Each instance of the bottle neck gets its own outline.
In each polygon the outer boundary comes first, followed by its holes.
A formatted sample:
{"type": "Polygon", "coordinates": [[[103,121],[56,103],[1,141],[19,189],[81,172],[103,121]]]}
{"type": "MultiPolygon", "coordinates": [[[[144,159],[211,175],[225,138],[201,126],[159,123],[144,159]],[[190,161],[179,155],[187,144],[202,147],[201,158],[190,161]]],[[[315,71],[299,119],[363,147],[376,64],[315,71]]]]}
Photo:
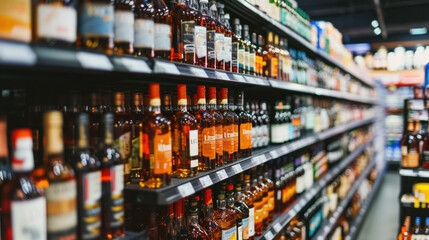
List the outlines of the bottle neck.
{"type": "Polygon", "coordinates": [[[226,208],[226,200],[224,199],[220,200],[217,200],[217,208],[221,210],[227,209],[226,208]]]}
{"type": "Polygon", "coordinates": [[[156,114],[160,114],[161,112],[161,107],[159,106],[155,106],[149,105],[148,107],[148,111],[151,112],[155,113],[156,114]]]}
{"type": "Polygon", "coordinates": [[[188,220],[188,226],[194,226],[198,224],[198,217],[197,213],[196,215],[191,214],[193,215],[189,215],[188,220]]]}
{"type": "Polygon", "coordinates": [[[234,195],[231,191],[231,193],[227,194],[227,206],[231,208],[234,207],[235,201],[234,195]]]}
{"type": "Polygon", "coordinates": [[[104,144],[108,145],[112,145],[113,143],[113,123],[111,124],[104,124],[104,133],[103,140],[104,144]]]}
{"type": "Polygon", "coordinates": [[[204,16],[208,16],[209,15],[208,4],[206,3],[200,3],[200,10],[199,8],[200,13],[204,16]]]}
{"type": "Polygon", "coordinates": [[[209,219],[211,219],[213,214],[213,205],[211,204],[207,204],[206,206],[205,204],[203,208],[204,218],[209,219]]]}
{"type": "Polygon", "coordinates": [[[76,128],[76,139],[77,139],[76,143],[76,147],[79,149],[87,149],[89,148],[88,141],[88,126],[84,124],[78,124],[76,128]]]}

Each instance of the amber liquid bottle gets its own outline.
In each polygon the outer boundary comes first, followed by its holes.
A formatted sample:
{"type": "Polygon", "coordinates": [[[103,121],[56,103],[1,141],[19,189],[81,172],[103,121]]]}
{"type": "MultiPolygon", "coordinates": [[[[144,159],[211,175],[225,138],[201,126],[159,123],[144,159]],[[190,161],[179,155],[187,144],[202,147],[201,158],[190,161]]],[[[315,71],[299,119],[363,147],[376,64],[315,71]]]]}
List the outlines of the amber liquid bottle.
{"type": "Polygon", "coordinates": [[[215,210],[213,214],[213,218],[219,225],[222,229],[222,239],[236,239],[237,233],[236,218],[235,214],[232,210],[227,208],[227,203],[225,197],[225,193],[222,189],[217,195],[217,204],[216,202],[217,209],[215,210]]]}
{"type": "Polygon", "coordinates": [[[178,110],[174,116],[172,123],[172,136],[173,158],[173,164],[177,166],[174,175],[176,177],[182,178],[194,176],[198,173],[198,126],[195,117],[187,111],[187,106],[186,85],[177,85],[178,92],[177,101],[178,110]]]}
{"type": "MultiPolygon", "coordinates": [[[[7,137],[7,128],[6,117],[4,116],[0,116],[0,192],[1,192],[4,185],[8,182],[12,180],[13,174],[9,160],[8,154],[7,137]]],[[[0,206],[0,215],[1,213],[1,204],[0,206]]]]}
{"type": "Polygon", "coordinates": [[[251,45],[249,33],[249,26],[247,25],[243,25],[242,32],[244,47],[244,65],[245,73],[251,75],[253,75],[254,69],[253,70],[251,69],[250,56],[251,51],[254,51],[252,50],[251,49],[251,45]]]}
{"type": "Polygon", "coordinates": [[[78,33],[77,45],[81,47],[93,49],[105,52],[110,55],[113,51],[114,43],[113,44],[114,36],[114,7],[111,0],[83,0],[80,5],[78,33]]]}
{"type": "Polygon", "coordinates": [[[12,168],[15,174],[13,180],[3,184],[1,195],[2,196],[1,209],[3,209],[1,219],[1,239],[28,239],[28,229],[32,229],[32,235],[42,239],[46,239],[46,200],[41,189],[37,188],[30,177],[32,171],[34,167],[34,162],[32,148],[32,133],[30,129],[18,129],[12,131],[12,144],[14,148],[14,155],[12,158],[12,168]]]}
{"type": "Polygon", "coordinates": [[[242,27],[238,18],[234,19],[234,27],[237,44],[237,50],[238,68],[238,72],[241,73],[246,73],[245,66],[246,63],[245,58],[245,42],[242,37],[242,27]]]}
{"type": "Polygon", "coordinates": [[[188,229],[188,237],[189,239],[208,240],[209,236],[207,232],[199,225],[198,214],[199,214],[198,203],[194,198],[189,204],[188,202],[188,219],[187,223],[188,229]]]}
{"type": "Polygon", "coordinates": [[[237,183],[235,187],[235,206],[242,214],[242,238],[243,240],[247,240],[250,238],[249,229],[249,208],[245,203],[243,200],[244,198],[242,191],[241,183],[237,183]]]}
{"type": "Polygon", "coordinates": [[[203,198],[204,202],[203,209],[203,217],[200,222],[201,225],[205,230],[208,234],[208,239],[213,240],[221,240],[222,238],[222,229],[217,222],[213,220],[213,209],[212,196],[211,189],[209,188],[203,190],[203,198]]]}
{"type": "Polygon", "coordinates": [[[116,54],[134,54],[134,14],[135,4],[134,0],[115,0],[114,3],[115,10],[114,15],[114,50],[116,54]]]}
{"type": "Polygon", "coordinates": [[[250,114],[246,111],[245,111],[243,107],[244,98],[244,94],[241,90],[237,93],[236,100],[236,105],[237,107],[235,111],[238,117],[239,134],[239,140],[238,138],[239,144],[239,156],[242,157],[246,157],[251,155],[252,151],[252,118],[250,114]]]}
{"type": "Polygon", "coordinates": [[[231,66],[232,72],[237,73],[239,72],[239,61],[240,63],[239,54],[239,46],[241,39],[240,40],[241,35],[241,31],[238,31],[239,19],[234,19],[234,32],[232,32],[232,38],[231,57],[231,66]],[[237,24],[238,21],[238,26],[237,24]]]}
{"type": "MultiPolygon", "coordinates": [[[[255,235],[261,235],[263,231],[264,209],[264,198],[263,194],[264,194],[262,189],[258,187],[258,182],[256,177],[255,170],[252,170],[250,174],[253,178],[251,188],[250,186],[250,190],[252,193],[254,198],[255,216],[255,235]]],[[[245,177],[246,179],[246,174],[245,177]]]]}
{"type": "Polygon", "coordinates": [[[223,116],[223,144],[224,158],[223,163],[230,163],[234,162],[234,120],[235,114],[234,112],[229,110],[228,105],[228,89],[226,88],[222,88],[219,95],[220,95],[220,111],[223,116]]]}
{"type": "Polygon", "coordinates": [[[175,203],[175,208],[176,224],[176,228],[175,232],[177,233],[176,236],[177,236],[176,239],[186,239],[188,238],[188,234],[186,221],[186,217],[184,212],[185,206],[185,200],[183,199],[181,199],[176,202],[175,203]]]}
{"type": "MultiPolygon", "coordinates": [[[[238,208],[235,204],[234,187],[231,183],[226,186],[226,195],[227,209],[229,209],[234,213],[236,221],[237,235],[237,240],[239,239],[242,240],[243,238],[243,216],[244,214],[241,209],[238,208]]],[[[246,214],[244,217],[248,217],[246,214]]]]}
{"type": "Polygon", "coordinates": [[[243,202],[248,206],[249,210],[249,228],[248,232],[249,236],[249,240],[254,240],[255,238],[255,203],[254,205],[255,196],[253,195],[251,186],[250,181],[250,174],[251,173],[247,172],[243,174],[241,178],[245,177],[242,180],[244,189],[243,194],[243,202]]]}
{"type": "Polygon", "coordinates": [[[134,183],[139,183],[141,179],[142,164],[143,154],[143,149],[141,149],[142,145],[142,140],[140,130],[143,126],[142,120],[143,118],[143,93],[132,92],[132,97],[131,116],[132,122],[130,122],[131,126],[131,150],[130,163],[131,167],[130,174],[130,181],[134,183]]]}
{"type": "Polygon", "coordinates": [[[166,59],[170,60],[171,49],[172,39],[171,34],[172,36],[172,17],[169,9],[164,2],[164,0],[154,0],[153,5],[154,11],[155,33],[154,45],[155,55],[156,58],[166,59]]]}
{"type": "Polygon", "coordinates": [[[412,121],[409,120],[408,124],[407,133],[403,137],[401,141],[401,149],[402,155],[401,166],[405,168],[415,168],[419,166],[418,142],[414,134],[413,133],[414,129],[414,125],[412,121]]]}
{"type": "MultiPolygon", "coordinates": [[[[216,47],[215,43],[216,27],[217,11],[217,7],[215,3],[210,2],[210,5],[208,11],[207,22],[206,27],[207,25],[207,67],[211,68],[216,69],[217,64],[216,57],[216,47]]],[[[207,3],[208,0],[204,0],[202,1],[207,3]]]]}
{"type": "Polygon", "coordinates": [[[160,233],[159,235],[162,240],[176,239],[177,235],[176,228],[176,221],[174,209],[174,204],[172,203],[167,206],[167,214],[162,218],[158,228],[160,233]]]}
{"type": "Polygon", "coordinates": [[[196,60],[196,65],[204,67],[207,67],[207,29],[208,7],[208,0],[200,0],[200,4],[198,8],[197,0],[192,0],[194,4],[193,5],[197,14],[196,13],[195,26],[195,38],[196,60]]]}
{"type": "Polygon", "coordinates": [[[137,56],[150,57],[154,57],[155,34],[155,25],[153,17],[154,13],[153,5],[152,4],[152,0],[136,0],[136,2],[134,13],[134,54],[137,56]]]}
{"type": "Polygon", "coordinates": [[[197,107],[198,109],[195,113],[195,117],[197,121],[198,130],[199,154],[199,165],[198,170],[201,171],[213,170],[216,166],[216,150],[215,119],[211,112],[206,109],[206,93],[205,86],[197,86],[197,107]]]}
{"type": "Polygon", "coordinates": [[[232,71],[232,34],[231,26],[229,20],[230,20],[230,16],[229,14],[225,14],[223,18],[224,18],[223,23],[225,27],[225,39],[224,37],[225,43],[225,71],[232,71]]]}
{"type": "Polygon", "coordinates": [[[38,0],[35,12],[35,29],[33,32],[33,41],[51,46],[72,46],[76,43],[77,22],[76,1],[56,0],[52,1],[48,0],[38,0]]]}
{"type": "Polygon", "coordinates": [[[253,180],[253,183],[257,185],[258,188],[262,190],[262,220],[263,224],[262,229],[263,231],[267,229],[269,224],[268,220],[269,216],[269,207],[268,203],[269,199],[268,194],[268,186],[264,184],[263,179],[263,169],[262,171],[263,165],[258,165],[256,173],[257,173],[257,177],[255,176],[253,180]]]}
{"type": "Polygon", "coordinates": [[[194,38],[195,30],[195,11],[190,6],[190,0],[179,0],[179,1],[172,13],[172,18],[173,22],[172,25],[172,47],[171,60],[190,64],[195,64],[195,36],[194,38]]]}
{"type": "Polygon", "coordinates": [[[98,152],[98,157],[101,161],[102,177],[102,229],[103,239],[113,239],[125,236],[124,227],[124,203],[123,198],[124,180],[123,176],[124,170],[124,163],[118,150],[114,146],[114,140],[113,136],[114,130],[114,117],[112,113],[104,113],[102,117],[102,125],[100,129],[102,133],[102,146],[98,152]]]}
{"type": "Polygon", "coordinates": [[[89,106],[87,111],[89,115],[90,119],[89,134],[89,146],[92,153],[96,153],[100,147],[100,128],[102,112],[102,93],[100,92],[94,92],[96,93],[91,93],[89,96],[90,101],[89,106]]]}
{"type": "Polygon", "coordinates": [[[225,154],[223,144],[224,139],[222,138],[224,137],[223,130],[224,119],[220,111],[218,111],[216,105],[217,101],[216,96],[216,88],[214,87],[210,87],[209,90],[209,102],[208,109],[212,114],[215,120],[215,124],[216,152],[216,167],[219,167],[223,165],[223,161],[228,157],[225,154]]]}
{"type": "Polygon", "coordinates": [[[169,184],[171,180],[172,170],[171,132],[170,121],[161,114],[160,88],[159,84],[150,84],[149,88],[150,98],[150,103],[148,111],[144,116],[143,121],[142,135],[143,141],[142,149],[143,153],[143,171],[144,180],[142,186],[150,188],[158,188],[169,184]]]}
{"type": "Polygon", "coordinates": [[[101,164],[97,157],[91,155],[89,149],[89,141],[88,137],[89,127],[89,116],[85,113],[80,113],[76,118],[75,122],[76,150],[74,155],[71,160],[72,166],[76,174],[77,184],[77,193],[78,225],[78,229],[77,233],[78,239],[101,239],[101,198],[102,194],[101,171],[101,164]]]}
{"type": "Polygon", "coordinates": [[[269,170],[272,169],[273,164],[270,163],[263,166],[264,170],[263,184],[265,184],[267,186],[268,190],[268,200],[267,204],[268,204],[267,208],[268,214],[268,223],[272,222],[274,214],[275,206],[275,198],[274,193],[275,195],[274,182],[270,179],[272,179],[272,172],[269,170]]]}
{"type": "Polygon", "coordinates": [[[232,91],[230,91],[228,97],[229,110],[233,113],[234,117],[234,123],[233,127],[234,133],[233,131],[234,145],[234,155],[233,161],[235,161],[238,159],[239,155],[239,144],[240,146],[239,137],[239,118],[236,112],[235,112],[234,97],[234,92],[232,91]]]}

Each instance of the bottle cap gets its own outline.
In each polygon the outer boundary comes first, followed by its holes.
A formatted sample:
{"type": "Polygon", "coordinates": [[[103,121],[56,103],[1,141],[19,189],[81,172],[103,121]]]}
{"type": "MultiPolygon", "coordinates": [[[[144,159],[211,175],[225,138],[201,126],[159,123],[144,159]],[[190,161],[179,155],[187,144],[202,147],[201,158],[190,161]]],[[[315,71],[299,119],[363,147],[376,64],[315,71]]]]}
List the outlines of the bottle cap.
{"type": "Polygon", "coordinates": [[[115,106],[121,106],[125,105],[125,96],[124,92],[115,92],[114,94],[114,98],[115,106]]]}
{"type": "Polygon", "coordinates": [[[197,104],[206,104],[206,91],[205,86],[199,86],[197,87],[197,91],[198,99],[197,104]]]}
{"type": "Polygon", "coordinates": [[[220,191],[217,195],[217,199],[220,200],[226,199],[225,198],[225,192],[224,191],[220,191]]]}
{"type": "Polygon", "coordinates": [[[214,87],[209,87],[209,104],[216,104],[216,88],[214,87]]]}
{"type": "Polygon", "coordinates": [[[249,27],[246,23],[244,26],[243,24],[243,30],[245,31],[249,31],[249,27]]]}
{"type": "Polygon", "coordinates": [[[228,14],[227,12],[224,16],[224,19],[229,20],[230,18],[229,12],[228,14]]]}
{"type": "Polygon", "coordinates": [[[134,106],[139,106],[143,105],[143,94],[138,92],[134,92],[133,95],[133,100],[134,106]]]}
{"type": "Polygon", "coordinates": [[[226,190],[234,190],[234,185],[230,184],[226,186],[226,190]]]}
{"type": "Polygon", "coordinates": [[[160,85],[157,83],[153,83],[149,85],[149,91],[150,103],[149,101],[150,106],[159,106],[161,105],[160,96],[160,85]]]}
{"type": "Polygon", "coordinates": [[[200,0],[200,4],[203,3],[208,3],[208,0],[200,0]]]}
{"type": "Polygon", "coordinates": [[[221,88],[221,104],[228,104],[228,89],[226,88],[221,88]]]}
{"type": "Polygon", "coordinates": [[[234,24],[237,25],[241,24],[240,23],[240,19],[239,18],[235,18],[234,20],[234,24]]]}
{"type": "Polygon", "coordinates": [[[32,150],[33,145],[32,132],[30,129],[17,129],[12,131],[12,145],[14,152],[12,158],[12,169],[16,172],[30,172],[34,169],[33,148],[32,150]]]}
{"type": "Polygon", "coordinates": [[[203,196],[204,194],[204,205],[207,205],[212,204],[212,195],[211,190],[209,187],[208,189],[204,189],[203,196]]]}
{"type": "Polygon", "coordinates": [[[187,100],[186,89],[186,85],[184,84],[180,84],[178,85],[177,86],[177,97],[178,105],[187,105],[187,100]]]}

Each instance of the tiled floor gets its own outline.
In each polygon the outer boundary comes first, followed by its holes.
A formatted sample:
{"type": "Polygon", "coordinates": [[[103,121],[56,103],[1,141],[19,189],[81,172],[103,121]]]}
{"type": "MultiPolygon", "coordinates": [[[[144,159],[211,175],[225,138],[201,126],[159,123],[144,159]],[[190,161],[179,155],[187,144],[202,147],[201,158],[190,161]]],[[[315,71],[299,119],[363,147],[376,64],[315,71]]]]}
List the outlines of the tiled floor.
{"type": "Polygon", "coordinates": [[[397,232],[399,217],[399,206],[398,199],[400,184],[400,178],[397,171],[390,171],[387,172],[380,189],[366,216],[364,223],[359,233],[358,240],[393,240],[397,239],[397,232]]]}

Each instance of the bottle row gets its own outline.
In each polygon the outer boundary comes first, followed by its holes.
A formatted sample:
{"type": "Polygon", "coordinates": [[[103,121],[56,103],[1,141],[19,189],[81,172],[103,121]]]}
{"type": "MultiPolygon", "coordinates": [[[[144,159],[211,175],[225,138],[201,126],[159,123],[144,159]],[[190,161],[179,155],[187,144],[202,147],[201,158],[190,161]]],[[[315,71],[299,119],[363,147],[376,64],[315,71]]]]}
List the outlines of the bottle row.
{"type": "Polygon", "coordinates": [[[422,217],[418,216],[414,218],[414,222],[412,224],[411,222],[411,218],[410,216],[406,216],[400,233],[398,236],[398,240],[419,239],[420,239],[424,240],[429,239],[429,217],[422,217]],[[424,218],[424,223],[423,221],[424,218]]]}
{"type": "Polygon", "coordinates": [[[407,131],[404,134],[401,141],[401,151],[402,155],[401,162],[401,167],[406,168],[420,168],[429,169],[429,151],[425,149],[429,149],[428,130],[428,121],[414,119],[410,118],[408,121],[407,131]]]}
{"type": "Polygon", "coordinates": [[[225,5],[212,0],[180,0],[177,4],[172,0],[169,7],[161,0],[138,0],[134,1],[116,0],[95,1],[91,0],[80,1],[77,8],[77,0],[55,3],[43,1],[32,7],[29,0],[18,2],[8,0],[1,3],[0,8],[4,9],[0,16],[5,15],[11,19],[4,29],[0,28],[0,38],[31,41],[31,9],[35,20],[32,39],[34,43],[51,46],[75,46],[109,53],[153,57],[205,67],[288,81],[306,85],[353,93],[368,96],[374,96],[374,91],[338,69],[330,66],[317,59],[309,58],[304,51],[290,47],[286,38],[272,33],[251,32],[249,25],[243,24],[236,17],[230,25],[230,15],[224,12],[225,5]],[[24,14],[17,15],[17,11],[24,11],[24,14]],[[18,28],[21,31],[11,31],[18,28]]]}

